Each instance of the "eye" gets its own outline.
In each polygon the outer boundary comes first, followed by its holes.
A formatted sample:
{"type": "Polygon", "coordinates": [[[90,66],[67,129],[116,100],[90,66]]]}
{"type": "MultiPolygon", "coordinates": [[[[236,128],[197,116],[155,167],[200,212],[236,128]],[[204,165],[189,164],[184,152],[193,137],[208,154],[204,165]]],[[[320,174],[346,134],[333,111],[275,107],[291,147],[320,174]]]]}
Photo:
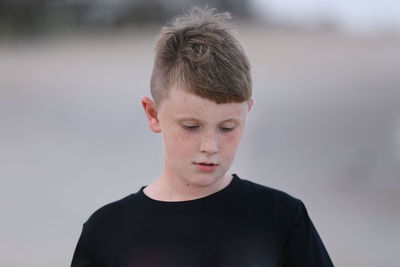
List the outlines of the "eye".
{"type": "Polygon", "coordinates": [[[182,126],[185,130],[192,131],[196,131],[199,127],[200,126],[194,125],[182,125],[182,126]]]}
{"type": "Polygon", "coordinates": [[[234,130],[236,128],[234,127],[220,127],[220,129],[221,131],[227,133],[225,132],[230,132],[234,130]]]}

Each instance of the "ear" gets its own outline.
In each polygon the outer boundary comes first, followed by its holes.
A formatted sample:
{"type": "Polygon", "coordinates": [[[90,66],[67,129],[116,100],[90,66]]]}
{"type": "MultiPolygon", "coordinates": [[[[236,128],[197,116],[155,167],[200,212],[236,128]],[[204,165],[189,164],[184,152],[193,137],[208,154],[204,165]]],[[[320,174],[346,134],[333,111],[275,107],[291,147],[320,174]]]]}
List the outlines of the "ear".
{"type": "Polygon", "coordinates": [[[156,109],[155,103],[149,98],[145,96],[146,97],[142,97],[141,101],[148,121],[149,126],[152,131],[156,133],[160,133],[161,132],[160,123],[158,117],[158,113],[156,109]]]}
{"type": "Polygon", "coordinates": [[[253,98],[251,98],[248,103],[248,111],[250,111],[253,106],[255,102],[255,99],[253,98]]]}

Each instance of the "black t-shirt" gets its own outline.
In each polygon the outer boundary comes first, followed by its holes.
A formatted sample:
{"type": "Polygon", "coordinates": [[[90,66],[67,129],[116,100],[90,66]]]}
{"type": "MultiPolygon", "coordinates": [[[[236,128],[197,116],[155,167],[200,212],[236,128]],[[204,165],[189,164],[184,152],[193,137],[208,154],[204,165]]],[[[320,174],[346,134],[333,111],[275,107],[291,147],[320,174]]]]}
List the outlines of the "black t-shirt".
{"type": "Polygon", "coordinates": [[[306,209],[302,202],[280,191],[245,180],[234,175],[230,184],[220,191],[199,199],[177,202],[167,202],[154,200],[145,195],[142,188],[136,193],[101,208],[93,214],[85,224],[72,260],[72,267],[192,267],[219,266],[234,267],[316,266],[321,267],[333,265],[323,244],[307,213],[306,209]]]}

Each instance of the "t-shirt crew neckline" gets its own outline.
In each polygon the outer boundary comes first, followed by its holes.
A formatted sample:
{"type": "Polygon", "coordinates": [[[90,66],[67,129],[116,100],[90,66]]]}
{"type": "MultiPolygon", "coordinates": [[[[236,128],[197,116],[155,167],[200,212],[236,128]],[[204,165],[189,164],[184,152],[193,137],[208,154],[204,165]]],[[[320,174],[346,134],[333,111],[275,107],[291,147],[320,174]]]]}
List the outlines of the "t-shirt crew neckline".
{"type": "Polygon", "coordinates": [[[183,201],[166,201],[156,200],[151,198],[144,193],[144,188],[147,186],[143,186],[137,193],[137,196],[143,203],[147,208],[168,212],[173,212],[196,210],[204,208],[208,208],[213,205],[222,200],[226,201],[234,196],[239,186],[242,181],[236,174],[233,174],[231,182],[224,188],[214,193],[207,196],[196,199],[183,201]]]}

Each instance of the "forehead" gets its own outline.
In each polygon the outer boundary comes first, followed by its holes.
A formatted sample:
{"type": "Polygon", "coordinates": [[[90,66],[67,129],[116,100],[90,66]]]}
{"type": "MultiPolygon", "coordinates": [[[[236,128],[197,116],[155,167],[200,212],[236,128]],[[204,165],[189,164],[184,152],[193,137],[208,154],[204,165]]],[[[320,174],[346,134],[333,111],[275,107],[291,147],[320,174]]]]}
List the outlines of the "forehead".
{"type": "Polygon", "coordinates": [[[168,97],[164,99],[160,108],[159,112],[164,112],[177,118],[191,118],[199,120],[218,120],[239,119],[243,117],[247,114],[248,107],[247,102],[218,104],[212,101],[193,94],[179,88],[171,88],[168,97]]]}

